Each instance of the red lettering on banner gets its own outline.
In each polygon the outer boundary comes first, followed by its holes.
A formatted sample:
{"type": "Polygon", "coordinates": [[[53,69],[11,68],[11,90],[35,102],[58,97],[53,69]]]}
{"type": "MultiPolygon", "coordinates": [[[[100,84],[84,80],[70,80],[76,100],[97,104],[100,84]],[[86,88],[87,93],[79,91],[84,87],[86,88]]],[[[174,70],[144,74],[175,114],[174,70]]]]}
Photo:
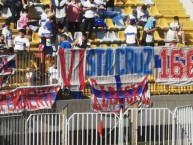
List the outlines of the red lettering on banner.
{"type": "Polygon", "coordinates": [[[187,56],[187,77],[189,78],[193,78],[193,71],[192,73],[193,63],[192,59],[193,55],[193,50],[189,50],[191,51],[188,51],[187,56]]]}
{"type": "Polygon", "coordinates": [[[183,66],[182,62],[178,61],[176,61],[176,56],[179,56],[179,60],[180,58],[184,58],[184,53],[180,50],[172,50],[171,53],[171,59],[170,63],[171,61],[171,65],[170,69],[171,67],[170,73],[171,71],[171,77],[174,78],[181,79],[183,75],[183,70],[184,66],[183,66]]]}
{"type": "Polygon", "coordinates": [[[167,53],[167,49],[165,48],[163,48],[160,53],[161,61],[162,66],[161,64],[161,70],[160,77],[164,79],[167,79],[168,78],[167,65],[168,60],[167,53]]]}
{"type": "Polygon", "coordinates": [[[164,48],[160,51],[161,67],[161,71],[159,74],[159,78],[162,79],[167,79],[170,77],[174,79],[181,79],[186,76],[188,78],[186,79],[190,79],[193,78],[193,70],[192,72],[193,66],[193,49],[191,49],[188,51],[186,51],[174,49],[170,51],[169,51],[165,48],[164,48]],[[170,60],[169,58],[170,56],[170,60]],[[168,53],[169,52],[171,53],[168,53]]]}

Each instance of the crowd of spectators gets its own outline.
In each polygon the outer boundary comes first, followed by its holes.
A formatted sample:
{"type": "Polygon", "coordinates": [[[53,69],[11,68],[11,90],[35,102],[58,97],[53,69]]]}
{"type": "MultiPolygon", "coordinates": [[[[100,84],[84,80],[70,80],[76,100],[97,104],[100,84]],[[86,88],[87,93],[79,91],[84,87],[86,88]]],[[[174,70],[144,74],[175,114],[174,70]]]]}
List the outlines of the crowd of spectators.
{"type": "MultiPolygon", "coordinates": [[[[114,0],[108,0],[105,2],[101,0],[91,0],[81,1],[73,0],[69,1],[65,0],[52,0],[49,5],[43,5],[42,8],[43,10],[39,20],[36,21],[39,22],[34,24],[35,20],[31,20],[28,13],[28,8],[35,2],[26,0],[18,1],[20,0],[5,0],[4,5],[10,7],[12,14],[12,18],[7,20],[2,30],[1,39],[1,43],[0,47],[9,51],[10,52],[17,51],[25,51],[30,44],[29,37],[32,33],[34,31],[38,32],[38,35],[41,40],[40,44],[44,46],[44,50],[48,52],[53,52],[53,45],[56,49],[59,48],[69,49],[74,48],[87,48],[90,46],[89,39],[92,39],[93,28],[97,29],[99,25],[105,28],[101,30],[104,32],[106,28],[104,18],[111,18],[115,23],[121,19],[122,19],[126,27],[124,32],[126,37],[126,46],[136,46],[143,45],[154,46],[154,32],[160,29],[156,24],[156,17],[150,17],[148,11],[148,7],[145,5],[133,9],[132,13],[124,17],[119,11],[114,11],[114,0]],[[17,37],[13,38],[12,34],[12,30],[10,28],[10,24],[12,22],[14,23],[14,27],[19,29],[19,33],[17,37]],[[73,39],[76,32],[82,32],[82,34],[74,40],[70,42],[69,36],[69,32],[71,32],[73,39]],[[141,43],[139,39],[141,29],[144,31],[141,43]],[[97,25],[97,23],[101,23],[97,25]]],[[[174,16],[174,22],[171,23],[167,35],[167,39],[173,41],[173,40],[180,41],[180,35],[182,39],[182,43],[185,43],[185,38],[184,31],[182,31],[182,26],[179,21],[179,16],[174,16]]]]}

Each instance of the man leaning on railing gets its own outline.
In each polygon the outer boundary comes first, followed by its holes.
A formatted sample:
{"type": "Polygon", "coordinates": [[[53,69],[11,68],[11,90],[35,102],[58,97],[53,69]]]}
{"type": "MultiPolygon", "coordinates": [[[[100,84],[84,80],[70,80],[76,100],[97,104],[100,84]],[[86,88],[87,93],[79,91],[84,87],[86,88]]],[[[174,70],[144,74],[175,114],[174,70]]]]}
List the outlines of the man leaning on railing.
{"type": "Polygon", "coordinates": [[[28,39],[26,38],[25,37],[25,30],[24,29],[20,29],[19,31],[19,35],[15,37],[14,42],[14,52],[22,52],[26,50],[26,48],[30,46],[30,43],[28,39]]]}

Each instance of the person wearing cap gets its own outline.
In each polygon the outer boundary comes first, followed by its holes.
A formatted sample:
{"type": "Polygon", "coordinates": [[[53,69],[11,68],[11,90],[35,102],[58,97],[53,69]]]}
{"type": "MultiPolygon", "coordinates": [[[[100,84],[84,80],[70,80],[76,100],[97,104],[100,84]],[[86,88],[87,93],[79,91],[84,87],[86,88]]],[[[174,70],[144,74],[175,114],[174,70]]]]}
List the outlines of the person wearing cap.
{"type": "Polygon", "coordinates": [[[31,46],[30,45],[30,43],[28,39],[26,38],[25,37],[25,30],[24,29],[20,29],[19,31],[19,35],[15,37],[14,42],[14,52],[16,52],[25,51],[27,47],[31,46]]]}
{"type": "Polygon", "coordinates": [[[69,41],[67,39],[67,35],[63,34],[62,34],[60,38],[61,42],[60,47],[62,49],[71,49],[71,45],[69,41]]]}
{"type": "Polygon", "coordinates": [[[41,44],[45,45],[44,46],[44,51],[49,52],[49,54],[51,54],[53,50],[51,41],[52,33],[52,29],[51,24],[50,22],[46,22],[45,25],[40,27],[38,33],[38,34],[41,39],[41,44]]]}
{"type": "Polygon", "coordinates": [[[127,21],[128,25],[124,32],[126,36],[126,42],[127,46],[138,46],[139,44],[139,40],[137,36],[137,29],[136,22],[132,20],[131,21],[129,17],[127,21]]]}
{"type": "Polygon", "coordinates": [[[7,50],[8,48],[9,52],[13,52],[13,48],[12,35],[12,30],[10,28],[10,22],[8,21],[6,21],[5,26],[2,31],[2,35],[3,34],[5,38],[5,42],[4,40],[7,50]]]}
{"type": "Polygon", "coordinates": [[[145,40],[146,44],[146,46],[150,46],[154,47],[154,32],[159,29],[161,28],[157,27],[156,26],[156,19],[153,17],[149,17],[146,24],[145,23],[144,30],[146,34],[145,40]]]}

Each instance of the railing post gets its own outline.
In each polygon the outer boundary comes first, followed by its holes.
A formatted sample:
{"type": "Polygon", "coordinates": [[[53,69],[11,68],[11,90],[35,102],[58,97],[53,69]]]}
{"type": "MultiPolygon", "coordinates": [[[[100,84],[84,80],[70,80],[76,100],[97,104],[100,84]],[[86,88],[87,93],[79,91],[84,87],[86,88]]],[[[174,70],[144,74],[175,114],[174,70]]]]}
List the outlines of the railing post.
{"type": "Polygon", "coordinates": [[[133,108],[131,111],[131,118],[130,116],[131,120],[131,145],[137,145],[137,134],[138,120],[137,121],[138,117],[137,115],[138,115],[137,111],[138,112],[136,109],[138,108],[138,103],[133,103],[135,104],[131,105],[131,108],[133,108]]]}
{"type": "Polygon", "coordinates": [[[175,141],[176,143],[175,138],[176,134],[175,133],[175,125],[176,127],[175,123],[176,115],[176,110],[172,116],[173,120],[172,118],[172,145],[175,145],[175,141]]]}
{"type": "Polygon", "coordinates": [[[68,134],[67,136],[68,130],[68,105],[66,105],[63,109],[63,119],[64,125],[63,123],[64,127],[62,132],[64,133],[62,141],[62,145],[65,145],[63,144],[67,145],[67,138],[68,134]]]}
{"type": "Polygon", "coordinates": [[[121,108],[120,112],[119,121],[119,135],[118,142],[119,140],[119,145],[123,145],[123,140],[124,132],[123,134],[124,129],[123,118],[123,113],[121,108]]]}

